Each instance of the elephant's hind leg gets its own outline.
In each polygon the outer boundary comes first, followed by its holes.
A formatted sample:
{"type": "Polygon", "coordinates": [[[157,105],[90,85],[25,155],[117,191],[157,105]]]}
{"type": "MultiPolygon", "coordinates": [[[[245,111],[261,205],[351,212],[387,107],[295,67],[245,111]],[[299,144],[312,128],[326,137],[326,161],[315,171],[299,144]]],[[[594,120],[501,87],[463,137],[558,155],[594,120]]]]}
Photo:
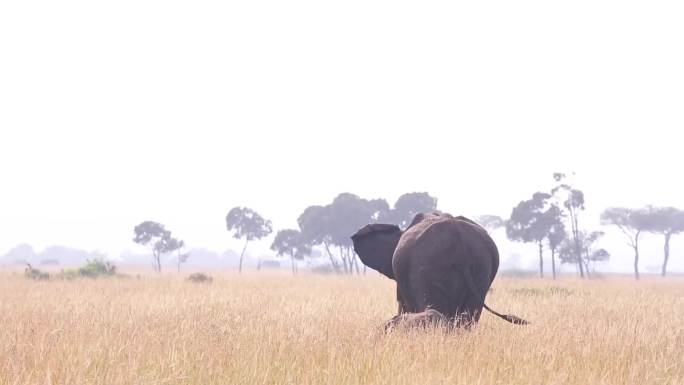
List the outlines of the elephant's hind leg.
{"type": "Polygon", "coordinates": [[[460,309],[453,321],[454,327],[459,328],[469,329],[477,324],[479,320],[481,313],[481,305],[479,308],[475,307],[460,309]]]}

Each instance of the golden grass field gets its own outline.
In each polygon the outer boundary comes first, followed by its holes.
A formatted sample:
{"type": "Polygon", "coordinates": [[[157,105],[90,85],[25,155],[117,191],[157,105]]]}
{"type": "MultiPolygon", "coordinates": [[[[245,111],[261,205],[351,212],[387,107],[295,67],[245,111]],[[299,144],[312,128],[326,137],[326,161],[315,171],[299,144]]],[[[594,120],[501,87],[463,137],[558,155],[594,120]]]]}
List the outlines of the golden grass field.
{"type": "Polygon", "coordinates": [[[321,276],[306,274],[291,277],[285,273],[249,274],[216,273],[212,284],[191,284],[174,274],[133,278],[37,282],[24,279],[20,273],[0,272],[0,384],[469,384],[684,384],[684,280],[650,278],[638,282],[618,278],[583,282],[575,279],[547,280],[497,278],[486,302],[500,312],[516,314],[533,322],[528,326],[514,326],[485,313],[478,327],[471,331],[446,334],[439,330],[401,331],[384,336],[378,328],[396,312],[394,283],[374,273],[364,277],[321,276]]]}

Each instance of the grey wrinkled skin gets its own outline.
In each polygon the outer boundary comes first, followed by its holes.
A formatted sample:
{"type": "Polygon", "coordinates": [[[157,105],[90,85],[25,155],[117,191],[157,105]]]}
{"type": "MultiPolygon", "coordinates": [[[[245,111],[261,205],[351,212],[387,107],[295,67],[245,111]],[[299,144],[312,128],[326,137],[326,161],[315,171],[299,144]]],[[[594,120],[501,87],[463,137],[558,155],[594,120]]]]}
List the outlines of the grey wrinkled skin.
{"type": "MultiPolygon", "coordinates": [[[[397,283],[398,315],[386,324],[389,329],[400,323],[423,325],[439,318],[456,327],[468,327],[478,322],[484,305],[484,298],[498,270],[499,256],[497,247],[485,229],[465,217],[454,217],[445,213],[437,213],[417,214],[407,229],[403,231],[395,225],[371,224],[365,226],[352,236],[355,250],[364,264],[380,272],[397,283]]],[[[514,316],[505,316],[493,313],[513,323],[526,323],[514,316]]]]}

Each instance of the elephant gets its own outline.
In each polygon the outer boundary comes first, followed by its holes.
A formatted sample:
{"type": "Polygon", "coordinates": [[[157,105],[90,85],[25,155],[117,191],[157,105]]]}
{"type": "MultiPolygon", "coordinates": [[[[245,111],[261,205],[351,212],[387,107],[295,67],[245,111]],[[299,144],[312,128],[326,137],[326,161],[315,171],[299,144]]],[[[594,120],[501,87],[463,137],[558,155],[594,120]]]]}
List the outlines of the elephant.
{"type": "Polygon", "coordinates": [[[503,315],[489,308],[483,301],[498,270],[499,256],[497,246],[484,228],[468,218],[439,212],[417,214],[403,232],[397,225],[374,223],[366,225],[351,236],[355,251],[365,265],[396,281],[398,314],[384,325],[386,330],[400,324],[426,324],[439,317],[434,314],[439,313],[451,327],[462,327],[469,328],[478,322],[483,308],[511,323],[521,325],[529,323],[515,315],[503,315]]]}

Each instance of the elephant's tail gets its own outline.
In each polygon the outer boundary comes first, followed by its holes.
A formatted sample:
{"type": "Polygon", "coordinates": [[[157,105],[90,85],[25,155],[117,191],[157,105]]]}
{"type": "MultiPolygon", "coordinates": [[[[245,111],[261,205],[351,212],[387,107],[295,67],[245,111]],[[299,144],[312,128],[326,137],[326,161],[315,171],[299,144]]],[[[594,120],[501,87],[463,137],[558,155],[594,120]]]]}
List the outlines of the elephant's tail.
{"type": "MultiPolygon", "coordinates": [[[[529,322],[514,315],[508,314],[504,315],[497,312],[488,307],[484,301],[483,296],[480,299],[485,309],[504,320],[517,325],[525,325],[529,324],[529,322]]],[[[480,292],[478,291],[473,279],[470,269],[466,269],[463,275],[464,275],[466,283],[473,294],[478,297],[480,296],[480,292]]]]}
{"type": "Polygon", "coordinates": [[[483,301],[483,304],[484,308],[493,314],[511,323],[518,325],[525,325],[529,324],[529,322],[514,315],[508,314],[504,315],[499,313],[495,311],[490,308],[483,301]]]}

